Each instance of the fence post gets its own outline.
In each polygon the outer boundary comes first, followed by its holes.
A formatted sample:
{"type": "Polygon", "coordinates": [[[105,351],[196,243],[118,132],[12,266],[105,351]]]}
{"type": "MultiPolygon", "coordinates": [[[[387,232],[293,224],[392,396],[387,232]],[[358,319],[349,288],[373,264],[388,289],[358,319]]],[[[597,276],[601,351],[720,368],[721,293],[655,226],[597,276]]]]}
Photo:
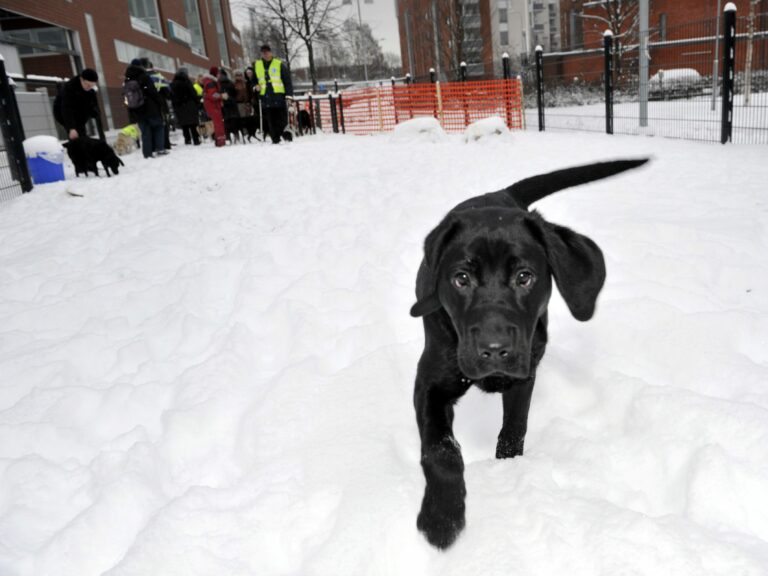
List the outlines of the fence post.
{"type": "Polygon", "coordinates": [[[437,110],[437,117],[439,122],[442,127],[444,123],[442,97],[441,92],[440,83],[439,81],[435,83],[436,88],[437,110]]]}
{"type": "Polygon", "coordinates": [[[383,87],[379,86],[377,93],[377,108],[378,116],[379,132],[383,132],[384,123],[382,105],[382,93],[383,87]]]}
{"type": "Polygon", "coordinates": [[[343,98],[341,93],[339,93],[338,96],[339,114],[342,134],[345,134],[345,127],[343,107],[343,98]]]}
{"type": "Polygon", "coordinates": [[[317,125],[317,129],[318,128],[322,130],[322,120],[321,113],[320,98],[316,98],[314,101],[315,109],[315,116],[317,125]]]}
{"type": "Polygon", "coordinates": [[[460,80],[464,83],[467,79],[467,66],[466,62],[462,61],[460,64],[460,80]]]}
{"type": "Polygon", "coordinates": [[[315,118],[313,102],[312,93],[308,91],[309,113],[310,114],[311,132],[312,134],[316,134],[315,125],[315,118]]]}
{"type": "Polygon", "coordinates": [[[430,77],[430,81],[431,83],[435,83],[436,79],[435,69],[434,68],[430,68],[429,73],[430,77]]]}
{"type": "Polygon", "coordinates": [[[410,73],[406,73],[405,78],[405,83],[406,85],[410,85],[412,81],[411,75],[410,73]]]}
{"type": "Polygon", "coordinates": [[[10,170],[13,178],[19,182],[23,193],[31,191],[33,186],[23,146],[24,134],[15,94],[7,76],[3,59],[0,57],[0,127],[7,150],[10,170]]]}
{"type": "Polygon", "coordinates": [[[724,36],[723,59],[722,92],[721,144],[732,141],[733,101],[734,85],[735,50],[736,36],[735,32],[736,16],[737,9],[734,3],[728,2],[724,9],[724,36]]]}
{"type": "Polygon", "coordinates": [[[328,94],[329,105],[330,109],[332,125],[332,130],[334,134],[339,132],[338,126],[338,122],[336,110],[336,103],[334,98],[332,94],[328,94]]]}
{"type": "Polygon", "coordinates": [[[398,105],[395,86],[396,80],[393,75],[391,78],[392,87],[391,92],[392,90],[392,103],[394,111],[395,123],[396,125],[399,124],[398,109],[398,105]]]}
{"type": "Polygon", "coordinates": [[[605,98],[606,134],[613,134],[613,33],[609,30],[604,31],[604,52],[605,98]]]}
{"type": "Polygon", "coordinates": [[[339,93],[338,80],[336,79],[334,79],[334,92],[338,94],[339,93]]]}
{"type": "Polygon", "coordinates": [[[538,117],[539,131],[545,131],[545,115],[543,101],[543,48],[538,44],[535,49],[536,82],[537,92],[537,101],[538,117]]]}
{"type": "Polygon", "coordinates": [[[506,51],[502,55],[502,63],[503,79],[507,81],[510,77],[509,55],[506,51]]]}

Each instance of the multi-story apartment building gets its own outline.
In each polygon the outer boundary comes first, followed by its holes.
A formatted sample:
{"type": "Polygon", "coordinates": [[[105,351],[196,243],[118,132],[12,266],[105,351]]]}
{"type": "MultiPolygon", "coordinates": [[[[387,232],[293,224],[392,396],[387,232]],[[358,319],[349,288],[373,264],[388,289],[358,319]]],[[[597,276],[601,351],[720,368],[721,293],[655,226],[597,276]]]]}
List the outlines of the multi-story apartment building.
{"type": "Polygon", "coordinates": [[[169,80],[178,67],[187,67],[191,74],[199,73],[214,65],[231,69],[244,66],[244,56],[239,31],[233,26],[229,0],[0,0],[0,48],[8,64],[16,63],[22,74],[68,78],[87,66],[99,73],[99,88],[108,128],[119,127],[128,121],[120,90],[125,69],[133,58],[146,56],[169,80]]]}
{"type": "Polygon", "coordinates": [[[513,68],[519,68],[536,45],[542,45],[547,51],[560,49],[560,0],[397,0],[397,10],[399,19],[403,68],[416,76],[427,74],[430,67],[434,67],[441,77],[450,78],[461,60],[467,61],[469,77],[486,77],[500,74],[503,53],[509,54],[513,68]],[[462,35],[456,38],[457,19],[462,35]]]}

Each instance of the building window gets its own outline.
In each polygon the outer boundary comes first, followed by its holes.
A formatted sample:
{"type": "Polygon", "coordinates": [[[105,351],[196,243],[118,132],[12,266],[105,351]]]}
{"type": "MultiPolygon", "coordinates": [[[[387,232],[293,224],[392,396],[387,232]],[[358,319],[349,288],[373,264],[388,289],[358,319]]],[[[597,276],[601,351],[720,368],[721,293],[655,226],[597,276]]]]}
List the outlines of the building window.
{"type": "Polygon", "coordinates": [[[128,0],[129,10],[132,27],[137,30],[162,37],[162,30],[156,0],[128,0]]]}
{"type": "Polygon", "coordinates": [[[507,46],[509,43],[509,36],[508,31],[501,31],[500,34],[500,42],[502,46],[507,46]]]}
{"type": "Polygon", "coordinates": [[[583,47],[583,20],[580,13],[574,10],[570,12],[570,40],[571,48],[578,48],[583,47]]]}
{"type": "Polygon", "coordinates": [[[659,36],[661,41],[667,41],[667,16],[664,12],[659,15],[659,36]]]}
{"type": "Polygon", "coordinates": [[[176,72],[175,60],[172,58],[163,54],[124,42],[119,40],[114,40],[115,48],[118,61],[129,65],[132,59],[146,57],[151,61],[155,69],[161,70],[172,73],[176,72]]]}
{"type": "Polygon", "coordinates": [[[198,0],[184,0],[184,8],[186,17],[187,25],[192,37],[191,44],[191,48],[194,53],[204,56],[206,55],[205,48],[204,38],[202,30],[198,2],[198,0]]]}
{"type": "Polygon", "coordinates": [[[502,23],[507,23],[508,21],[508,10],[506,9],[499,9],[499,22],[502,23]]]}
{"type": "Polygon", "coordinates": [[[225,30],[221,0],[213,0],[214,18],[218,41],[220,55],[221,65],[229,66],[229,58],[227,42],[227,36],[225,30]]]}
{"type": "MultiPolygon", "coordinates": [[[[69,46],[65,28],[38,28],[3,31],[9,38],[24,41],[51,46],[55,49],[60,49],[64,51],[69,50],[69,46]]],[[[42,48],[36,48],[20,45],[16,47],[20,56],[39,55],[49,55],[53,52],[42,48]]]]}

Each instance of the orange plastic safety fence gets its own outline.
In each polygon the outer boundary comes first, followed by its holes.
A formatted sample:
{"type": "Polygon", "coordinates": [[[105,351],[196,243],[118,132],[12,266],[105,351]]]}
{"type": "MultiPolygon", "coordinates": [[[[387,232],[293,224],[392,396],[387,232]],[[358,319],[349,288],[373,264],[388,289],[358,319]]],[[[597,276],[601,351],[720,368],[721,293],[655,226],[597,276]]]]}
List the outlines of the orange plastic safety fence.
{"type": "MultiPolygon", "coordinates": [[[[337,102],[337,111],[340,126],[342,112],[346,132],[354,134],[371,134],[393,130],[396,125],[416,117],[433,116],[447,132],[461,132],[472,122],[493,116],[500,116],[511,130],[524,128],[522,83],[519,78],[505,80],[479,81],[388,86],[377,88],[368,88],[343,92],[340,107],[337,102]]],[[[329,99],[321,98],[319,123],[325,132],[330,131],[332,126],[331,105],[329,99]]]]}

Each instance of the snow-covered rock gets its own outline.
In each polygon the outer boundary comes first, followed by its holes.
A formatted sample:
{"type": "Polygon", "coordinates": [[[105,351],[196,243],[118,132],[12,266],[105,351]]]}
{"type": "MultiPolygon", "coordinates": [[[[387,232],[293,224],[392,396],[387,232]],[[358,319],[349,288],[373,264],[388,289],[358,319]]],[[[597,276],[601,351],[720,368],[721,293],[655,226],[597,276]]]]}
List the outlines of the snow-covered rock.
{"type": "Polygon", "coordinates": [[[474,122],[467,127],[464,132],[464,138],[465,142],[472,142],[484,139],[503,137],[509,137],[509,131],[504,120],[498,116],[494,116],[483,119],[474,122]]]}
{"type": "Polygon", "coordinates": [[[392,141],[422,141],[437,142],[446,139],[446,134],[438,120],[433,117],[420,117],[402,122],[395,127],[390,137],[392,141]]]}

